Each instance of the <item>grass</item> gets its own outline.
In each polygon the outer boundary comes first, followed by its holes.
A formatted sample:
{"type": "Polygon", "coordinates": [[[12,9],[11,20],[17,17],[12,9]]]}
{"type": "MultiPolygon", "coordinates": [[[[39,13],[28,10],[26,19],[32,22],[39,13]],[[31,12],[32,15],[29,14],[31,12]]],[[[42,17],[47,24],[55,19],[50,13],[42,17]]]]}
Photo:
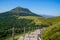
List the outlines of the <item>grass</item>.
{"type": "Polygon", "coordinates": [[[19,16],[18,19],[24,19],[22,18],[27,19],[29,19],[34,21],[35,23],[35,25],[40,25],[44,20],[44,18],[36,16],[19,16]]]}

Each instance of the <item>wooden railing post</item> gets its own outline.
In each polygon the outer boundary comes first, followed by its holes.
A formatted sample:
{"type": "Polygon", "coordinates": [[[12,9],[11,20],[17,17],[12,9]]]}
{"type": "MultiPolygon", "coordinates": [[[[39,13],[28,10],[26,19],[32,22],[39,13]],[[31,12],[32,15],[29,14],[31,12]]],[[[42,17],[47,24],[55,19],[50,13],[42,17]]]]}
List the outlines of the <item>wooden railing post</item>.
{"type": "Polygon", "coordinates": [[[14,40],[14,26],[12,29],[12,40],[14,40]]]}

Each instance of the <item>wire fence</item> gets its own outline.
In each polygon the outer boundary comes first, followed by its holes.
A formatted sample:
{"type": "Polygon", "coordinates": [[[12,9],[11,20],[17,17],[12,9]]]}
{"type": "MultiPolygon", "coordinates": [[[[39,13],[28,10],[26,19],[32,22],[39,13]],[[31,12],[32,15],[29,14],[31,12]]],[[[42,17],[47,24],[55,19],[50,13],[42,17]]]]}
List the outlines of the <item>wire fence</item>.
{"type": "MultiPolygon", "coordinates": [[[[34,35],[33,32],[36,31],[35,34],[37,34],[36,38],[35,38],[35,40],[41,40],[41,34],[42,34],[41,29],[40,27],[27,27],[27,28],[26,27],[23,27],[23,28],[14,28],[15,27],[12,28],[7,30],[3,30],[4,31],[0,30],[0,36],[2,36],[2,39],[0,39],[0,40],[34,40],[30,38],[33,37],[34,38],[34,36],[32,36],[30,37],[29,35],[32,33],[34,35]],[[26,39],[25,35],[26,36],[26,33],[28,34],[28,38],[26,39]],[[20,38],[20,34],[24,34],[22,35],[22,38],[20,38]],[[18,37],[15,36],[18,35],[18,37]],[[7,36],[7,37],[4,37],[4,36],[7,36]],[[9,38],[9,37],[11,37],[9,38]],[[8,39],[7,39],[8,38],[8,39]],[[11,38],[11,39],[10,39],[11,38]]],[[[1,38],[1,37],[0,37],[1,38]]]]}

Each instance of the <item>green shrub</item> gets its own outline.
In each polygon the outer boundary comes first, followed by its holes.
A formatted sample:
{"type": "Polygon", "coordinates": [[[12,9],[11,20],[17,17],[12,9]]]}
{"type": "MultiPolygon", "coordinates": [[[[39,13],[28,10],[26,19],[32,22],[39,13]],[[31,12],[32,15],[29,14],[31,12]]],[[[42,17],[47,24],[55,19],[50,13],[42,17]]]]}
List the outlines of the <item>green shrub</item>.
{"type": "Polygon", "coordinates": [[[54,25],[49,27],[43,31],[42,36],[42,40],[60,40],[60,23],[54,25]]]}

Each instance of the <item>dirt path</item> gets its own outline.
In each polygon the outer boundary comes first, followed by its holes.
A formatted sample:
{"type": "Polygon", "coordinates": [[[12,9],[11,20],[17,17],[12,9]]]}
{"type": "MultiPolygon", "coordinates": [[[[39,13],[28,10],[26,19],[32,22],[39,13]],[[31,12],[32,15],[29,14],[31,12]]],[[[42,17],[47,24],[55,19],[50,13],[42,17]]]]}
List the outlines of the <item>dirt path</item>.
{"type": "Polygon", "coordinates": [[[36,30],[35,31],[30,33],[31,34],[27,34],[24,36],[19,37],[19,39],[17,40],[41,40],[40,36],[41,38],[41,29],[38,29],[36,30]]]}

